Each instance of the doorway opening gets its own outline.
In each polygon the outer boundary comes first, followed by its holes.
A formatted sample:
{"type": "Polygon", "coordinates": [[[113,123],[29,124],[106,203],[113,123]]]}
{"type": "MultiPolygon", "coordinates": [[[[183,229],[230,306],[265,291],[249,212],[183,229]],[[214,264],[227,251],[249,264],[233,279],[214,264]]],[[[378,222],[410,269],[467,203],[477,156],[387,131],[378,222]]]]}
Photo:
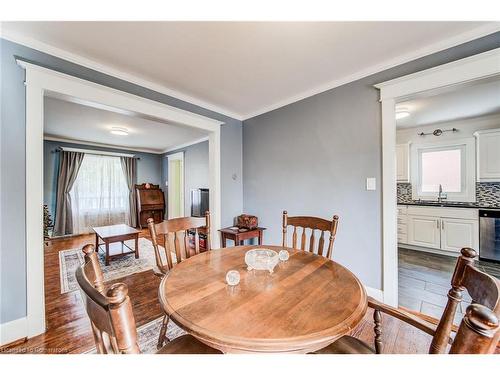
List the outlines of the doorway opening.
{"type": "MultiPolygon", "coordinates": [[[[397,181],[398,171],[396,159],[397,142],[396,119],[399,104],[423,97],[423,93],[434,95],[451,91],[463,85],[470,85],[485,79],[498,79],[500,75],[500,49],[493,50],[392,80],[375,85],[380,91],[380,99],[382,106],[382,158],[383,168],[382,189],[383,211],[383,301],[394,306],[398,306],[398,225],[397,204],[398,190],[397,181]]],[[[434,195],[443,197],[446,192],[438,187],[434,195]]],[[[421,175],[421,169],[413,169],[412,174],[421,175]]],[[[442,223],[438,221],[434,226],[436,232],[440,223],[440,232],[442,223]]],[[[436,132],[442,134],[454,134],[453,131],[444,133],[436,132]]],[[[481,253],[480,245],[477,252],[481,253]]],[[[413,186],[410,192],[414,192],[413,186]]],[[[408,227],[408,233],[412,231],[408,227]]]]}
{"type": "Polygon", "coordinates": [[[184,192],[184,152],[180,152],[173,154],[167,156],[168,162],[168,213],[168,218],[170,219],[184,216],[184,207],[185,203],[184,192]]]}
{"type": "MultiPolygon", "coordinates": [[[[212,215],[214,241],[217,242],[216,230],[220,227],[220,128],[221,122],[160,103],[67,75],[23,61],[17,61],[26,71],[26,232],[27,264],[27,304],[26,337],[33,337],[46,331],[45,306],[43,221],[44,213],[43,207],[44,199],[44,103],[47,98],[62,99],[87,106],[137,118],[151,120],[164,124],[198,130],[204,132],[204,138],[208,137],[209,154],[208,159],[210,198],[210,207],[212,215]]],[[[132,154],[139,151],[130,150],[132,154]]],[[[81,144],[78,148],[85,148],[81,144]]]]}

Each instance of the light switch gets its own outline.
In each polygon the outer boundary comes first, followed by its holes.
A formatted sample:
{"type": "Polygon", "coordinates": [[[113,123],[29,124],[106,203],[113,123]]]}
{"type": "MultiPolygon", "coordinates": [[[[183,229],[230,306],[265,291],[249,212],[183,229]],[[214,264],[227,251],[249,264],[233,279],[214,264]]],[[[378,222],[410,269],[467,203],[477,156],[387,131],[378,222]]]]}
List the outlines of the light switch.
{"type": "Polygon", "coordinates": [[[372,177],[370,177],[366,179],[366,190],[376,190],[376,178],[372,177]]]}

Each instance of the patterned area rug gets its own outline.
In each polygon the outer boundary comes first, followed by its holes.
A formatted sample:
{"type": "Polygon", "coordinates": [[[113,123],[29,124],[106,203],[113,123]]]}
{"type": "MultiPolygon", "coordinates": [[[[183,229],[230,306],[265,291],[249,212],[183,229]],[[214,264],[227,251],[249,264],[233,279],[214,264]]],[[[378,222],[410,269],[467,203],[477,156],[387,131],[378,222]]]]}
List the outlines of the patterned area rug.
{"type": "MultiPolygon", "coordinates": [[[[162,317],[154,320],[139,327],[137,330],[139,346],[142,354],[153,354],[157,351],[156,347],[161,326],[162,321],[162,317]]],[[[169,321],[167,332],[167,336],[170,341],[186,333],[173,322],[169,321]]],[[[87,354],[96,354],[96,350],[94,349],[84,353],[87,354]]]]}
{"type": "MultiPolygon", "coordinates": [[[[134,253],[126,256],[112,260],[109,266],[104,266],[104,254],[101,250],[99,253],[99,259],[105,280],[108,281],[120,278],[129,275],[152,269],[155,264],[155,257],[152,242],[145,238],[139,238],[139,259],[135,259],[134,253]]],[[[59,252],[60,277],[61,287],[61,294],[78,290],[78,285],[75,276],[75,271],[80,265],[84,263],[84,256],[80,247],[75,249],[64,250],[59,252]]],[[[134,247],[134,240],[124,242],[133,249],[134,247]]]]}

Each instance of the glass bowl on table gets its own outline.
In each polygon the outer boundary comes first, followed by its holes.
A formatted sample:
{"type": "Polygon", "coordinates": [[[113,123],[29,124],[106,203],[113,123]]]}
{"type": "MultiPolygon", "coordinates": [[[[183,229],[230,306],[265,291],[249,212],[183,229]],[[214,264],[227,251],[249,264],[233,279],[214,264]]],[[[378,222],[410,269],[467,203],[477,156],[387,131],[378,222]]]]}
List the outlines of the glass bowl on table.
{"type": "Polygon", "coordinates": [[[254,269],[257,270],[266,270],[273,273],[275,267],[279,261],[279,257],[277,252],[273,250],[263,248],[260,248],[247,251],[245,255],[245,262],[249,271],[254,269]]]}

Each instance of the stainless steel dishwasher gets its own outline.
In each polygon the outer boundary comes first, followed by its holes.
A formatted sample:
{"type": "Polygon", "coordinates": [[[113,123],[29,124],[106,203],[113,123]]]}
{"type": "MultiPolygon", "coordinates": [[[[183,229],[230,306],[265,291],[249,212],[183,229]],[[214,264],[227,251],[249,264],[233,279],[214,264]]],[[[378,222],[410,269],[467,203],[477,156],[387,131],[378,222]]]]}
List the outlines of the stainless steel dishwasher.
{"type": "Polygon", "coordinates": [[[493,210],[481,209],[479,212],[479,232],[480,230],[479,239],[479,258],[482,260],[500,262],[500,210],[493,210]]]}

